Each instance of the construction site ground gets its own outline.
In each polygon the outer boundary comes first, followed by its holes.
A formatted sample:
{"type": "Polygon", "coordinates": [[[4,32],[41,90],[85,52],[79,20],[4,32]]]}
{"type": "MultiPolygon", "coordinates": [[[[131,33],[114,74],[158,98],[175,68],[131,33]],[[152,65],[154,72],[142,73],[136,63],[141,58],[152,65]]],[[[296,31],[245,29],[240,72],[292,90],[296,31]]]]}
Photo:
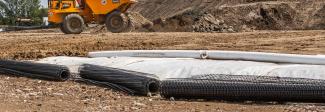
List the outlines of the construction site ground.
{"type": "MultiPolygon", "coordinates": [[[[78,35],[65,35],[54,29],[49,30],[40,30],[0,33],[0,57],[3,59],[32,60],[53,56],[86,56],[88,52],[92,51],[111,50],[151,50],[155,49],[164,50],[172,49],[189,50],[225,50],[254,51],[307,54],[325,54],[325,30],[303,31],[260,31],[237,33],[192,33],[188,32],[184,33],[124,33],[120,34],[106,33],[94,33],[88,32],[78,35]]],[[[129,96],[112,90],[108,88],[99,87],[94,85],[71,81],[63,82],[54,82],[28,78],[11,76],[4,74],[0,76],[0,107],[1,111],[72,111],[87,111],[91,112],[96,111],[128,111],[132,112],[137,111],[146,111],[159,112],[178,111],[209,112],[213,111],[222,112],[228,111],[233,112],[252,112],[285,111],[292,112],[296,111],[325,112],[325,104],[303,103],[271,102],[255,102],[247,101],[243,102],[192,100],[184,100],[164,99],[158,96],[150,97],[129,96]]]]}

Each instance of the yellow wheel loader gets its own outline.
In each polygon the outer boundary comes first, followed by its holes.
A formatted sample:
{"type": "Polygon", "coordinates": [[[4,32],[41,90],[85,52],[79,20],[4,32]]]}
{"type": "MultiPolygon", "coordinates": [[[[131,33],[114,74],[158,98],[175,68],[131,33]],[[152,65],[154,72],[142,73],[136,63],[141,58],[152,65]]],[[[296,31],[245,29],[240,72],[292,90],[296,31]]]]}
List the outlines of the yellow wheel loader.
{"type": "Polygon", "coordinates": [[[66,34],[79,34],[83,31],[86,24],[90,23],[105,24],[108,30],[114,33],[119,33],[124,31],[128,29],[129,23],[129,18],[124,14],[127,10],[132,4],[136,3],[136,0],[48,0],[49,6],[48,18],[50,23],[59,25],[62,32],[66,34]]]}

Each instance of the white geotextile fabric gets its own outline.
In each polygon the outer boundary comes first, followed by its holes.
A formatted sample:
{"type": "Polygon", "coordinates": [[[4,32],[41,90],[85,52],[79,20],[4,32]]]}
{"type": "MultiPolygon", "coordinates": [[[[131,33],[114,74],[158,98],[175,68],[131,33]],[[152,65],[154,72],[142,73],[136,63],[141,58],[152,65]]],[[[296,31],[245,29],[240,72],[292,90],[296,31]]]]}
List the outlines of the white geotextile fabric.
{"type": "Polygon", "coordinates": [[[186,78],[197,75],[212,74],[246,75],[270,76],[289,77],[299,78],[320,79],[325,79],[325,65],[312,65],[290,64],[280,64],[248,61],[222,60],[205,60],[185,58],[147,58],[125,57],[103,58],[93,58],[71,57],[51,57],[50,58],[46,58],[37,62],[44,63],[55,64],[68,66],[72,73],[78,73],[78,69],[80,65],[85,64],[91,64],[103,66],[111,67],[140,72],[154,74],[158,76],[162,80],[169,78],[186,78]]]}

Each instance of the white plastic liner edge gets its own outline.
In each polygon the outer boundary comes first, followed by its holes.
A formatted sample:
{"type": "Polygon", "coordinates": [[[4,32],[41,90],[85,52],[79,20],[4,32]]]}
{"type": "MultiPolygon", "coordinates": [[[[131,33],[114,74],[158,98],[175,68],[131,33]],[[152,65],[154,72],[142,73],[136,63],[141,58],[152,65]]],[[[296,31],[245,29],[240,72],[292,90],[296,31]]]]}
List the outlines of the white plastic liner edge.
{"type": "Polygon", "coordinates": [[[308,64],[325,65],[325,57],[324,57],[320,55],[308,55],[288,54],[271,53],[255,52],[251,52],[231,51],[208,51],[208,58],[210,59],[214,59],[233,60],[238,60],[257,61],[267,62],[284,63],[291,63],[304,64],[308,64]]]}
{"type": "Polygon", "coordinates": [[[323,55],[308,55],[288,54],[270,53],[258,52],[254,52],[232,51],[224,51],[212,50],[214,51],[206,50],[208,51],[200,50],[126,50],[122,51],[111,51],[91,52],[87,55],[92,58],[97,57],[140,57],[161,58],[190,58],[203,59],[208,58],[206,59],[228,60],[236,60],[257,61],[265,62],[282,63],[289,63],[304,64],[325,65],[325,56],[323,55]]]}
{"type": "Polygon", "coordinates": [[[108,51],[90,52],[88,53],[88,57],[94,58],[101,57],[139,57],[158,58],[195,58],[197,59],[206,58],[206,51],[196,50],[125,50],[121,51],[108,51]]]}

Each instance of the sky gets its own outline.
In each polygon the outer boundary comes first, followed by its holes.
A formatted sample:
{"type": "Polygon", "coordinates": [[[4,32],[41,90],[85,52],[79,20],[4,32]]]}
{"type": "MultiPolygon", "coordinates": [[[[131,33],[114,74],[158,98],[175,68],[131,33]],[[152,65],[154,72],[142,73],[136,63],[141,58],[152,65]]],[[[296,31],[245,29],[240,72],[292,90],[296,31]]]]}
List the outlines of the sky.
{"type": "Polygon", "coordinates": [[[41,4],[43,7],[47,7],[47,1],[49,0],[41,0],[41,4]]]}

